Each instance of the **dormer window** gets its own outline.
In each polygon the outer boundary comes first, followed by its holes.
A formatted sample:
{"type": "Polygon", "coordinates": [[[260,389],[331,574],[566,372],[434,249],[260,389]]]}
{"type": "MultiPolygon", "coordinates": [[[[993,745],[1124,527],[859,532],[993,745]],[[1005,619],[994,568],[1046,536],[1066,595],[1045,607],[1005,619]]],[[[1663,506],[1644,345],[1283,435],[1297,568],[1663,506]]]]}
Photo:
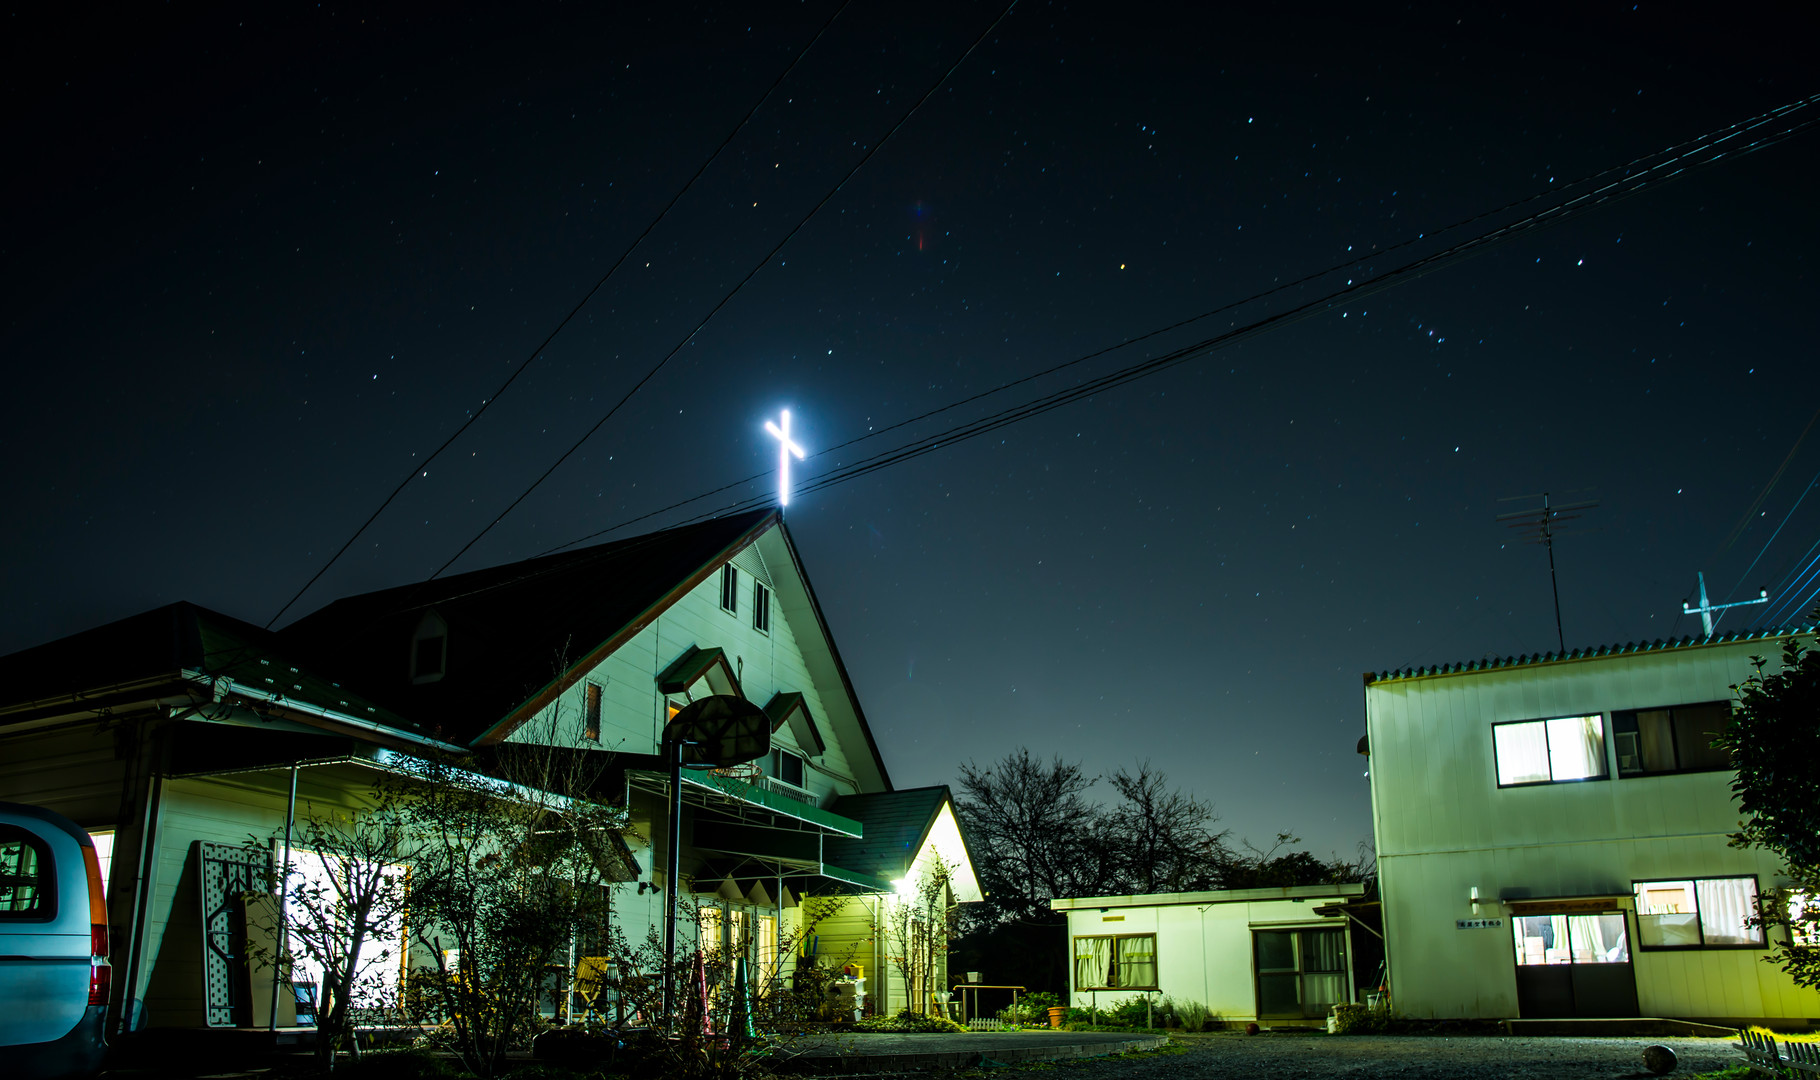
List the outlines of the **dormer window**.
{"type": "Polygon", "coordinates": [[[732,564],[723,565],[721,573],[720,590],[720,606],[729,613],[737,613],[738,579],[738,571],[732,564]]]}
{"type": "Polygon", "coordinates": [[[443,619],[433,611],[425,613],[412,637],[410,655],[410,676],[412,684],[419,685],[440,681],[446,673],[447,657],[447,626],[443,619]]]}

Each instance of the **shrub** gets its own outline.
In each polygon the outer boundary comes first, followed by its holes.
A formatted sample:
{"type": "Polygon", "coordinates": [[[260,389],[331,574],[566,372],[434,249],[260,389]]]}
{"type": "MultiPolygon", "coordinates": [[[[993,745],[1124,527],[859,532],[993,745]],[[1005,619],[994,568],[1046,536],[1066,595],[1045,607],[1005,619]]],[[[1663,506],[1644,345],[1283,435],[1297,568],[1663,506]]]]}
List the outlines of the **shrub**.
{"type": "Polygon", "coordinates": [[[872,1032],[920,1033],[941,1033],[967,1031],[965,1027],[944,1018],[914,1013],[906,1010],[893,1016],[874,1016],[865,1018],[854,1025],[856,1030],[872,1032]]]}
{"type": "Polygon", "coordinates": [[[1171,1002],[1171,1011],[1179,1026],[1187,1031],[1198,1032],[1204,1030],[1208,1021],[1212,1015],[1209,1009],[1202,1003],[1191,1000],[1185,1000],[1178,1002],[1171,1002]]]}

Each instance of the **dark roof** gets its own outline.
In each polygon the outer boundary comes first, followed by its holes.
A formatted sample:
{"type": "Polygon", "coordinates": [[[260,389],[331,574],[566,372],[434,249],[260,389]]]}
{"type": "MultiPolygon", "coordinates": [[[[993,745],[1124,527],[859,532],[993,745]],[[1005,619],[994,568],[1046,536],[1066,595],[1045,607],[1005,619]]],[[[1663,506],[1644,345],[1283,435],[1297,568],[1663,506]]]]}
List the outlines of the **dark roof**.
{"type": "Polygon", "coordinates": [[[252,689],[407,731],[418,730],[400,716],[287,660],[277,635],[227,615],[181,601],[0,658],[0,689],[6,704],[90,700],[109,687],[181,681],[187,672],[230,679],[252,689]]]}
{"type": "Polygon", "coordinates": [[[1379,682],[1593,659],[1603,657],[1675,650],[1750,641],[1769,640],[1797,634],[1813,634],[1817,628],[1813,625],[1802,627],[1787,627],[1747,630],[1707,637],[1699,636],[1590,647],[1562,652],[1539,653],[1365,673],[1364,680],[1367,685],[1379,682]]]}
{"type": "Polygon", "coordinates": [[[945,784],[930,787],[883,792],[841,795],[827,809],[863,824],[863,834],[860,838],[826,837],[823,842],[825,862],[887,880],[902,877],[909,863],[913,860],[942,806],[953,801],[949,789],[945,784]]]}
{"type": "Polygon", "coordinates": [[[288,646],[340,673],[381,703],[433,727],[454,742],[472,744],[497,740],[511,725],[561,691],[571,673],[617,646],[778,518],[768,508],[595,546],[337,600],[278,632],[288,646]],[[447,626],[445,674],[438,682],[411,684],[410,643],[424,615],[432,609],[447,626]]]}

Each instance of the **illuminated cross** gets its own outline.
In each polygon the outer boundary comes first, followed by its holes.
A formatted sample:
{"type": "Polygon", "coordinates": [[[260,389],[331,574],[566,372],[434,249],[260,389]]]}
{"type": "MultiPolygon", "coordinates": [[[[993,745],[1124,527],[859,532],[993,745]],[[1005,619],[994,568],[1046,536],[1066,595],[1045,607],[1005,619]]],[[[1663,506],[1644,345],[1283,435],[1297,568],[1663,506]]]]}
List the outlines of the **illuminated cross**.
{"type": "Polygon", "coordinates": [[[789,461],[792,454],[800,461],[805,457],[805,451],[790,438],[790,413],[785,409],[781,413],[781,428],[777,423],[767,420],[765,426],[766,431],[780,442],[779,489],[779,498],[780,506],[786,506],[789,498],[789,461]]]}

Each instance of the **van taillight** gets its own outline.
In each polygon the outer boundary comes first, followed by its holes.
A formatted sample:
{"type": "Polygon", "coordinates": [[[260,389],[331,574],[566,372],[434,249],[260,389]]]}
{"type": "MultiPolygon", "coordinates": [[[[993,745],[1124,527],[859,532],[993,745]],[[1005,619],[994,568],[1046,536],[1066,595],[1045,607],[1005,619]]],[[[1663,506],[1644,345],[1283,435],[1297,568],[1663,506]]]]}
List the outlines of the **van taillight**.
{"type": "Polygon", "coordinates": [[[88,1006],[106,1006],[108,1002],[111,985],[111,966],[104,961],[92,964],[88,1000],[88,1006]]]}
{"type": "Polygon", "coordinates": [[[88,998],[89,1006],[107,1006],[111,987],[111,967],[108,961],[109,941],[106,906],[97,852],[91,845],[82,848],[87,878],[91,927],[91,974],[88,998]]]}
{"type": "Polygon", "coordinates": [[[108,918],[97,853],[93,846],[86,846],[82,848],[87,877],[92,949],[91,956],[105,958],[109,955],[108,944],[108,918]]]}

